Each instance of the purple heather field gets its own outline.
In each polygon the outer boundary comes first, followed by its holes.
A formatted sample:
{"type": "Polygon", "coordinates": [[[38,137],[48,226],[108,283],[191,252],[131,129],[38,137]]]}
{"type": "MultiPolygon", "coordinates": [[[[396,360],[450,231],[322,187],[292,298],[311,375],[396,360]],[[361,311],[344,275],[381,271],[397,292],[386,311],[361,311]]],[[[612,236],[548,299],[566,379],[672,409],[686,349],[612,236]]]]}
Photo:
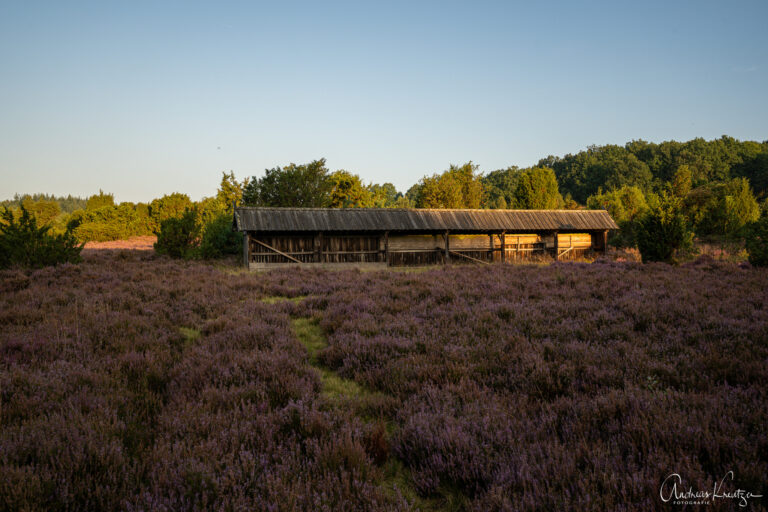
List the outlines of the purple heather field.
{"type": "MultiPolygon", "coordinates": [[[[686,489],[707,489],[733,470],[732,487],[768,495],[768,271],[706,261],[680,266],[610,262],[491,266],[458,265],[417,271],[293,270],[247,273],[233,266],[166,259],[150,252],[101,250],[85,254],[85,262],[29,271],[0,271],[0,510],[264,510],[268,511],[441,510],[683,510],[660,499],[660,484],[672,473],[680,474],[686,489]]],[[[768,498],[752,498],[744,509],[736,498],[713,500],[706,510],[763,510],[768,498]]]]}

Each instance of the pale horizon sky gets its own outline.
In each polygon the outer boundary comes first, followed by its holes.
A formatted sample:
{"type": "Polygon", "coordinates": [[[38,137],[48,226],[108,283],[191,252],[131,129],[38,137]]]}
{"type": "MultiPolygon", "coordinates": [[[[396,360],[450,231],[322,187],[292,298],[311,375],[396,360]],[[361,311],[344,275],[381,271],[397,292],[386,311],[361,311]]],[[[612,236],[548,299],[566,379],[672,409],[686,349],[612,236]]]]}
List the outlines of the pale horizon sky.
{"type": "Polygon", "coordinates": [[[360,175],[365,182],[391,182],[403,192],[422,177],[471,160],[485,173],[512,165],[529,166],[546,156],[578,152],[593,144],[623,144],[630,140],[713,139],[725,134],[744,140],[768,140],[768,1],[711,2],[670,0],[663,2],[306,2],[0,2],[0,200],[22,193],[90,196],[102,189],[122,201],[147,201],[171,192],[184,192],[195,200],[215,194],[222,172],[232,170],[238,178],[263,174],[264,169],[326,157],[329,170],[344,169],[360,175]]]}

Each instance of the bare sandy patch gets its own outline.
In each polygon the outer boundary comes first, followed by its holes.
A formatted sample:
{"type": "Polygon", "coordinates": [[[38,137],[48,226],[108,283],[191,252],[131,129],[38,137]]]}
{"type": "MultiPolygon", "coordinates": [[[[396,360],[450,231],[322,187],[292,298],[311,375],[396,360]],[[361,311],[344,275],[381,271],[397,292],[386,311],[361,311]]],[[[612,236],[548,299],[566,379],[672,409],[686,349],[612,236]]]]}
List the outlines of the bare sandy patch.
{"type": "Polygon", "coordinates": [[[157,236],[137,236],[125,240],[121,240],[102,242],[87,242],[84,247],[84,249],[120,249],[143,250],[153,250],[153,246],[157,239],[157,236]]]}

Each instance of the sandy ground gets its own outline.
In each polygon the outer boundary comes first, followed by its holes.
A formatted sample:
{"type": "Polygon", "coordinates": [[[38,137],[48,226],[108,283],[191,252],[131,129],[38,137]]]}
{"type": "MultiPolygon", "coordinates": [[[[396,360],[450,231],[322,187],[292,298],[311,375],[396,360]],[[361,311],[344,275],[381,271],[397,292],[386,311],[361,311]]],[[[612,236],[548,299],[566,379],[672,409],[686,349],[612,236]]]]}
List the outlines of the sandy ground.
{"type": "Polygon", "coordinates": [[[131,239],[103,242],[88,242],[85,244],[84,249],[120,249],[143,250],[153,250],[153,245],[156,241],[156,236],[140,236],[129,238],[131,239]]]}

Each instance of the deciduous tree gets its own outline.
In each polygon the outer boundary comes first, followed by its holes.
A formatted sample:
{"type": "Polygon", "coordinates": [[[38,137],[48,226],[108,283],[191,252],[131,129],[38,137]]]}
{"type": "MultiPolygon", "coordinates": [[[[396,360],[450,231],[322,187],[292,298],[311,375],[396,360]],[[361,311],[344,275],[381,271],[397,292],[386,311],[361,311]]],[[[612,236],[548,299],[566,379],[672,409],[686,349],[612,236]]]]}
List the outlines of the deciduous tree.
{"type": "Polygon", "coordinates": [[[266,170],[262,178],[253,177],[244,190],[244,204],[251,206],[292,207],[324,207],[328,205],[331,186],[328,170],[325,165],[325,159],[320,159],[307,164],[297,165],[292,163],[282,168],[278,167],[266,170]]]}
{"type": "Polygon", "coordinates": [[[542,167],[536,167],[523,170],[520,174],[514,196],[514,203],[516,208],[525,209],[556,209],[562,207],[563,201],[558,189],[558,184],[553,169],[542,167]]]}

